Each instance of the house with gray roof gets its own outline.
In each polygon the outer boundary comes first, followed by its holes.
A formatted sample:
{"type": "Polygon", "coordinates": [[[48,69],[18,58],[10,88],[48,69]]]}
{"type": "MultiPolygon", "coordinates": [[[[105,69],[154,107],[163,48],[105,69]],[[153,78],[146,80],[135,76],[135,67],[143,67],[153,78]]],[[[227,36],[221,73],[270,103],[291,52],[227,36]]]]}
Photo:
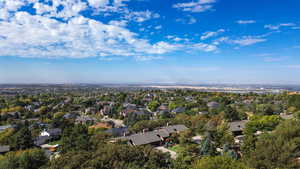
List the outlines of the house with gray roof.
{"type": "Polygon", "coordinates": [[[212,109],[214,109],[218,108],[220,104],[217,102],[211,101],[213,102],[208,102],[207,104],[207,108],[208,107],[212,109]]]}
{"type": "Polygon", "coordinates": [[[35,138],[34,141],[34,145],[39,146],[40,146],[47,143],[47,142],[51,140],[51,137],[49,136],[39,136],[35,138]]]}
{"type": "Polygon", "coordinates": [[[181,113],[182,113],[186,110],[185,109],[184,107],[178,107],[174,109],[173,108],[172,113],[176,114],[181,113]]]}
{"type": "Polygon", "coordinates": [[[243,135],[242,134],[247,122],[249,121],[245,120],[241,120],[243,121],[238,121],[230,122],[229,125],[229,131],[231,131],[235,136],[239,135],[243,135]]]}
{"type": "Polygon", "coordinates": [[[0,126],[0,132],[2,132],[7,129],[12,128],[14,127],[11,125],[2,125],[4,126],[0,126]]]}
{"type": "Polygon", "coordinates": [[[142,145],[150,144],[153,145],[159,145],[163,144],[164,140],[169,137],[172,133],[176,133],[184,131],[188,129],[186,126],[182,125],[170,125],[172,126],[168,126],[157,129],[157,130],[139,133],[127,136],[116,138],[117,140],[121,140],[128,141],[128,144],[135,146],[142,145]]]}
{"type": "Polygon", "coordinates": [[[10,151],[10,146],[7,145],[3,146],[0,145],[0,154],[3,154],[10,151]]]}

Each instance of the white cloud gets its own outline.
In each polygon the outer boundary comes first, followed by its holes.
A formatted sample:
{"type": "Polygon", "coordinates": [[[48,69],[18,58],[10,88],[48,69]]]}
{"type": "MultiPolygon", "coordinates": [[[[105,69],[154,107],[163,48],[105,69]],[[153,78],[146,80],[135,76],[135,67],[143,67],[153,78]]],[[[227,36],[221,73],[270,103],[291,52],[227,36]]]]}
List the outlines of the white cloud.
{"type": "MultiPolygon", "coordinates": [[[[106,0],[90,0],[86,1],[78,0],[53,0],[51,5],[38,0],[8,0],[4,2],[0,0],[0,56],[13,56],[28,57],[51,58],[78,58],[97,57],[103,60],[111,60],[112,58],[127,57],[127,56],[140,57],[151,55],[153,58],[175,50],[179,50],[181,46],[176,44],[172,44],[162,41],[150,43],[147,39],[140,38],[139,35],[125,28],[129,21],[143,22],[147,20],[160,17],[160,15],[149,11],[130,11],[124,2],[129,0],[116,0],[112,1],[106,0]],[[118,14],[123,14],[118,18],[123,18],[123,20],[111,20],[106,24],[100,21],[82,16],[81,11],[91,9],[96,12],[103,12],[104,16],[107,13],[117,11],[118,14]],[[36,12],[35,16],[27,12],[16,11],[24,5],[32,5],[36,12]]],[[[156,29],[162,28],[157,25],[156,29]]]]}
{"type": "Polygon", "coordinates": [[[192,45],[192,48],[198,50],[200,50],[206,52],[213,52],[218,50],[216,49],[218,49],[216,45],[210,44],[201,43],[197,43],[197,44],[192,45]]]}
{"type": "Polygon", "coordinates": [[[238,20],[237,23],[240,24],[252,24],[257,22],[254,20],[238,20]]]}
{"type": "Polygon", "coordinates": [[[230,43],[237,44],[241,46],[247,46],[252,45],[258,43],[267,41],[268,40],[260,37],[250,36],[245,36],[241,38],[236,40],[229,40],[230,43]]]}
{"type": "Polygon", "coordinates": [[[197,22],[196,18],[192,17],[191,16],[188,22],[188,24],[193,24],[197,22]]]}
{"type": "Polygon", "coordinates": [[[113,25],[123,27],[127,26],[128,21],[124,20],[116,21],[118,20],[112,20],[108,23],[111,25],[113,25]]]}
{"type": "Polygon", "coordinates": [[[271,30],[278,30],[282,27],[291,27],[296,25],[293,23],[282,23],[277,25],[272,25],[268,24],[270,25],[266,25],[263,27],[271,30]]]}
{"type": "Polygon", "coordinates": [[[109,4],[109,0],[88,0],[89,5],[95,8],[104,7],[109,4]]]}
{"type": "Polygon", "coordinates": [[[124,2],[130,1],[128,0],[114,0],[113,4],[117,7],[125,6],[124,2]]]}
{"type": "Polygon", "coordinates": [[[17,11],[18,9],[26,4],[25,1],[19,0],[6,0],[4,1],[6,9],[9,11],[17,11]]]}
{"type": "Polygon", "coordinates": [[[103,24],[102,22],[80,16],[73,18],[66,22],[61,22],[45,16],[35,15],[31,15],[26,12],[16,12],[14,17],[11,18],[11,21],[4,21],[0,22],[0,36],[4,38],[0,38],[0,50],[2,56],[42,57],[53,58],[65,57],[76,58],[96,57],[105,55],[116,56],[128,56],[154,54],[163,54],[178,49],[178,46],[167,43],[163,41],[151,44],[146,40],[137,38],[136,34],[122,27],[111,24],[103,24]]]}
{"type": "Polygon", "coordinates": [[[174,20],[177,22],[179,22],[183,24],[195,24],[197,21],[197,19],[190,15],[186,15],[188,16],[185,16],[185,18],[178,18],[174,20]]]}
{"type": "Polygon", "coordinates": [[[138,61],[146,61],[155,60],[162,59],[162,57],[160,56],[144,56],[146,55],[142,56],[138,55],[139,56],[135,56],[135,59],[138,61]]]}
{"type": "Polygon", "coordinates": [[[132,21],[139,22],[144,22],[151,19],[159,18],[160,16],[159,14],[151,12],[152,11],[147,10],[146,11],[142,11],[128,12],[127,13],[124,18],[132,21]]]}
{"type": "Polygon", "coordinates": [[[177,42],[183,40],[182,38],[177,37],[176,36],[173,40],[177,42]]]}
{"type": "Polygon", "coordinates": [[[229,41],[229,38],[227,37],[221,37],[213,41],[214,46],[215,45],[219,45],[221,43],[229,41]]]}
{"type": "Polygon", "coordinates": [[[202,40],[203,40],[216,36],[221,33],[225,32],[225,30],[224,29],[220,29],[215,32],[207,32],[203,33],[203,35],[199,38],[202,40]]]}
{"type": "Polygon", "coordinates": [[[162,29],[162,25],[157,25],[159,26],[156,26],[153,28],[157,30],[162,29]]]}
{"type": "Polygon", "coordinates": [[[173,8],[175,8],[179,9],[183,11],[190,12],[204,12],[213,8],[213,4],[217,1],[215,0],[196,0],[198,1],[194,1],[185,3],[178,3],[173,5],[173,8]]]}

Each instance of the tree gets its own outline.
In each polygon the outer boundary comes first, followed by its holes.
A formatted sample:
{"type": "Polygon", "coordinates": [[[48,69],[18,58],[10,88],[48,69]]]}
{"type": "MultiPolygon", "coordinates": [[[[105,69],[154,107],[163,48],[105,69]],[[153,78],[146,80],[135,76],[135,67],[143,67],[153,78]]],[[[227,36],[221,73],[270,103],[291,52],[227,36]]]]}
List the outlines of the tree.
{"type": "Polygon", "coordinates": [[[290,107],[294,107],[299,110],[300,110],[300,95],[290,95],[288,98],[288,106],[290,107]]]}
{"type": "Polygon", "coordinates": [[[156,111],[159,106],[159,102],[155,100],[156,101],[152,101],[148,104],[148,108],[153,112],[156,111]]]}
{"type": "Polygon", "coordinates": [[[88,130],[86,126],[79,124],[80,125],[76,125],[73,127],[69,127],[64,130],[62,137],[62,152],[64,153],[69,151],[88,150],[89,148],[89,140],[90,136],[88,134],[88,130]]]}
{"type": "Polygon", "coordinates": [[[4,156],[0,157],[0,169],[37,169],[46,164],[48,160],[45,156],[43,150],[35,149],[27,149],[29,150],[15,152],[11,152],[7,154],[4,156]]]}
{"type": "Polygon", "coordinates": [[[97,168],[110,169],[125,169],[129,168],[136,169],[165,169],[170,168],[171,164],[171,160],[169,154],[161,153],[149,146],[132,147],[128,145],[118,144],[108,144],[104,143],[98,146],[94,151],[74,151],[68,152],[58,158],[51,161],[47,167],[50,169],[59,169],[63,168],[78,169],[97,168]]]}
{"type": "Polygon", "coordinates": [[[278,126],[272,133],[268,134],[264,134],[259,137],[255,145],[255,149],[254,149],[244,156],[245,161],[252,167],[257,168],[272,169],[277,168],[299,168],[300,166],[295,160],[295,156],[298,151],[300,140],[300,121],[296,120],[287,120],[278,126]]]}
{"type": "Polygon", "coordinates": [[[15,149],[18,150],[24,150],[28,148],[30,148],[34,145],[33,142],[32,136],[30,130],[29,131],[28,127],[24,126],[13,136],[12,140],[13,139],[11,146],[15,149]]]}
{"type": "Polygon", "coordinates": [[[250,121],[246,124],[245,133],[248,134],[253,134],[257,131],[270,131],[274,130],[276,126],[280,123],[282,119],[277,115],[272,115],[270,116],[255,116],[251,117],[250,121]]]}
{"type": "Polygon", "coordinates": [[[224,115],[225,119],[229,120],[230,121],[240,120],[239,113],[235,110],[237,109],[235,109],[230,106],[226,106],[224,111],[224,115]]]}
{"type": "Polygon", "coordinates": [[[214,144],[211,139],[211,137],[206,137],[204,141],[202,143],[200,147],[200,149],[199,154],[203,156],[212,156],[217,154],[215,145],[214,144]]]}
{"type": "Polygon", "coordinates": [[[247,169],[246,165],[243,163],[237,160],[235,160],[227,156],[214,156],[216,157],[206,156],[208,157],[204,157],[197,161],[193,164],[192,169],[247,169]]]}

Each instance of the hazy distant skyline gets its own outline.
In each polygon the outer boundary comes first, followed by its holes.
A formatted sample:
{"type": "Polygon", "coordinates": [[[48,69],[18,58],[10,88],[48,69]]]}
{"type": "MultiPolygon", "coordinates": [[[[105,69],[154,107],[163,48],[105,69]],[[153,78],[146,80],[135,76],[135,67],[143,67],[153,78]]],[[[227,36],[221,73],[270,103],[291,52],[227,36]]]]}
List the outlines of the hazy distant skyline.
{"type": "Polygon", "coordinates": [[[233,0],[163,0],[109,0],[0,0],[0,83],[193,83],[237,83],[248,84],[253,83],[300,84],[299,76],[300,72],[300,1],[294,0],[245,0],[241,1],[233,0]]]}

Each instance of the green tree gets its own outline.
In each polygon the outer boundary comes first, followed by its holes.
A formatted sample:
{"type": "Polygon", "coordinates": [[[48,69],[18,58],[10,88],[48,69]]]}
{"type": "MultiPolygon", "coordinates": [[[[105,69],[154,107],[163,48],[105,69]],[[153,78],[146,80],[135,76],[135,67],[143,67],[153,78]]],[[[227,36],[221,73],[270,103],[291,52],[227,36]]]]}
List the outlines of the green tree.
{"type": "Polygon", "coordinates": [[[298,150],[300,141],[300,121],[296,120],[288,120],[277,126],[275,131],[269,134],[264,134],[259,137],[255,145],[255,149],[254,149],[244,156],[244,160],[252,167],[257,168],[271,169],[278,168],[300,168],[299,162],[298,164],[295,159],[295,154],[298,150]]]}
{"type": "Polygon", "coordinates": [[[230,106],[226,106],[224,111],[224,115],[225,119],[228,119],[226,120],[231,121],[240,120],[239,113],[235,110],[237,109],[235,109],[230,106]]]}
{"type": "Polygon", "coordinates": [[[28,127],[24,126],[25,127],[21,127],[21,129],[13,136],[11,145],[12,147],[13,148],[17,150],[23,150],[29,148],[30,148],[34,145],[33,142],[32,136],[30,130],[29,131],[28,127]]]}
{"type": "Polygon", "coordinates": [[[148,107],[150,110],[154,112],[155,111],[156,111],[159,106],[159,102],[155,100],[156,101],[151,101],[148,105],[148,107]]]}
{"type": "Polygon", "coordinates": [[[200,146],[200,152],[199,150],[200,155],[205,156],[212,156],[217,154],[215,145],[214,144],[212,141],[211,137],[206,137],[205,139],[200,146]]]}
{"type": "Polygon", "coordinates": [[[62,136],[62,152],[64,153],[69,151],[88,150],[89,148],[89,140],[90,136],[88,134],[88,130],[86,126],[80,124],[78,125],[73,126],[75,127],[70,127],[65,129],[62,136]]]}
{"type": "Polygon", "coordinates": [[[217,156],[213,157],[207,156],[208,157],[204,157],[194,163],[191,169],[247,169],[247,166],[243,163],[237,160],[235,160],[227,156],[217,156]]]}
{"type": "Polygon", "coordinates": [[[29,150],[15,152],[11,152],[1,157],[0,155],[0,169],[37,169],[46,164],[48,160],[45,155],[43,151],[44,150],[34,149],[27,149],[29,150]]]}

